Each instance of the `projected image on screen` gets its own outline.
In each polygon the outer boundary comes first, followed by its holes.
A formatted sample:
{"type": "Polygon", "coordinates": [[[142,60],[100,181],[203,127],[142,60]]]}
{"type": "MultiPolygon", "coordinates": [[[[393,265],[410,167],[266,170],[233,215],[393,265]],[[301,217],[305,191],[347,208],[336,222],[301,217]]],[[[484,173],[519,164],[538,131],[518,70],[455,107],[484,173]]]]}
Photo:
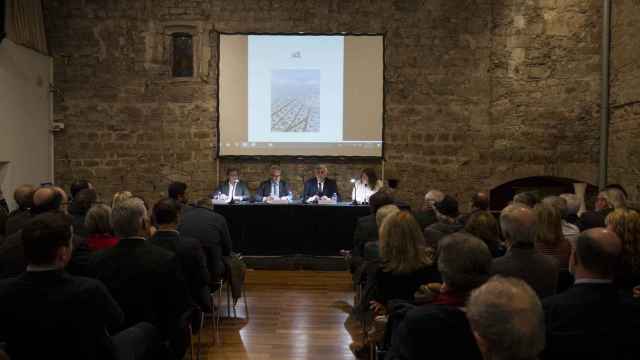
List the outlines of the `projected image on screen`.
{"type": "Polygon", "coordinates": [[[275,132],[318,132],[320,129],[320,70],[314,69],[278,69],[271,72],[271,130],[275,132]]]}

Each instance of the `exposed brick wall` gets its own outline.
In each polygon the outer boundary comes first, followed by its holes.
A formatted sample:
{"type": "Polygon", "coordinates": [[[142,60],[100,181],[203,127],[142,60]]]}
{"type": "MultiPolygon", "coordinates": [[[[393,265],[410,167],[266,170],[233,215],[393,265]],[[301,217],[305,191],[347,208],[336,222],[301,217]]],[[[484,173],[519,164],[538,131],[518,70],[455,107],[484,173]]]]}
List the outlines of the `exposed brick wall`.
{"type": "Polygon", "coordinates": [[[609,181],[623,184],[628,191],[632,202],[640,206],[640,60],[640,0],[621,0],[613,2],[612,23],[613,30],[612,39],[611,88],[611,100],[612,106],[609,151],[609,181]]]}
{"type": "MultiPolygon", "coordinates": [[[[104,197],[125,188],[156,200],[171,179],[188,180],[198,197],[214,189],[217,177],[216,147],[216,35],[211,29],[228,32],[386,32],[385,104],[387,109],[385,130],[386,150],[385,177],[401,179],[399,197],[416,205],[426,189],[437,187],[467,199],[474,190],[490,188],[516,178],[537,175],[557,175],[595,182],[597,158],[597,104],[598,100],[600,9],[598,0],[581,1],[399,0],[308,1],[294,0],[179,1],[160,0],[132,1],[51,0],[44,3],[50,49],[55,59],[55,82],[64,94],[55,100],[55,117],[66,124],[65,132],[55,136],[56,180],[65,185],[77,177],[93,180],[104,197]],[[193,81],[170,80],[164,26],[188,24],[201,28],[202,51],[199,55],[200,79],[193,81]]],[[[221,160],[220,168],[239,165],[253,188],[266,176],[268,164],[260,161],[221,160]]],[[[338,162],[329,164],[344,193],[349,193],[348,179],[370,163],[338,162]]],[[[280,160],[296,189],[301,188],[300,173],[309,176],[313,161],[280,160]]]]}

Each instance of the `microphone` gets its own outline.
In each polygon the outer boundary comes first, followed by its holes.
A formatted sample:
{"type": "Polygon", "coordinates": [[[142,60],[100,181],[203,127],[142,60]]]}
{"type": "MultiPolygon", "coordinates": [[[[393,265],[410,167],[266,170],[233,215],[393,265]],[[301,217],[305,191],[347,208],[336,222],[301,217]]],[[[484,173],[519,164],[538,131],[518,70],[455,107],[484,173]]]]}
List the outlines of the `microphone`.
{"type": "Polygon", "coordinates": [[[358,203],[356,198],[357,196],[356,180],[355,178],[351,178],[350,181],[352,184],[353,189],[352,193],[353,195],[352,203],[353,205],[357,205],[358,203]]]}

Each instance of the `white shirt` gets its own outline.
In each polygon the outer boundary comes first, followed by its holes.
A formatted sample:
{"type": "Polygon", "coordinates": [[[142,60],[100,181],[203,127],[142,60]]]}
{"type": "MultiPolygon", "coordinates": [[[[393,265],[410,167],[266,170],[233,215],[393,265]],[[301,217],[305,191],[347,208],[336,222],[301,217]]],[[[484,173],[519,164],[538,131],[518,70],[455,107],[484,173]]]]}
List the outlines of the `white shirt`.
{"type": "Polygon", "coordinates": [[[229,189],[228,198],[231,199],[234,197],[235,188],[237,183],[229,182],[229,189]]]}
{"type": "Polygon", "coordinates": [[[369,202],[370,196],[376,193],[382,186],[382,181],[378,180],[374,189],[371,189],[367,183],[362,183],[360,179],[354,183],[354,186],[352,192],[352,200],[354,200],[358,203],[362,203],[369,202]]]}

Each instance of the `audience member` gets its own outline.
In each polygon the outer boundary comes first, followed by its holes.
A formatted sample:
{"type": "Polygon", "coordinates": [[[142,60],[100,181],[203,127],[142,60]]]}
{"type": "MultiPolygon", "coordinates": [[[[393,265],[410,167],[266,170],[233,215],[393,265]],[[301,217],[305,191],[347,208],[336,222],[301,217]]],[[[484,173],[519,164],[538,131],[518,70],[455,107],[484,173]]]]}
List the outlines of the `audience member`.
{"type": "Polygon", "coordinates": [[[424,198],[423,205],[420,211],[414,212],[414,216],[423,230],[429,226],[437,222],[436,214],[433,207],[436,202],[441,202],[444,198],[444,193],[438,190],[431,190],[426,193],[424,198]]]}
{"type": "Polygon", "coordinates": [[[49,211],[35,217],[22,231],[25,255],[29,265],[20,277],[0,281],[0,339],[6,341],[8,355],[13,359],[141,359],[150,354],[146,351],[152,342],[155,330],[150,324],[140,323],[111,337],[106,334],[122,329],[123,313],[102,283],[96,280],[68,275],[63,269],[71,257],[72,240],[71,217],[59,211],[49,211]]]}
{"type": "Polygon", "coordinates": [[[85,219],[89,210],[97,200],[97,193],[95,189],[91,188],[86,188],[77,192],[73,198],[73,200],[69,207],[69,213],[73,218],[73,224],[74,234],[85,239],[88,235],[85,225],[85,219]]]}
{"type": "MultiPolygon", "coordinates": [[[[396,205],[392,204],[381,206],[376,213],[376,223],[379,229],[382,225],[382,224],[387,217],[400,211],[401,211],[396,205]]],[[[364,260],[368,261],[380,258],[380,245],[378,241],[366,243],[364,249],[364,260]]]]}
{"type": "Polygon", "coordinates": [[[9,213],[9,207],[7,202],[4,196],[4,194],[0,186],[0,212],[7,213],[9,213]]]}
{"type": "Polygon", "coordinates": [[[502,243],[500,236],[500,231],[495,217],[489,211],[475,211],[468,219],[464,228],[464,231],[482,240],[488,247],[493,257],[499,257],[504,255],[506,251],[505,247],[502,243]]]}
{"type": "Polygon", "coordinates": [[[187,188],[188,187],[186,183],[182,182],[175,181],[170,184],[168,188],[168,197],[172,199],[177,203],[180,208],[188,203],[187,188]]]}
{"type": "Polygon", "coordinates": [[[211,312],[210,294],[208,286],[209,282],[209,274],[206,264],[206,260],[203,249],[199,241],[195,239],[183,236],[177,231],[177,226],[179,222],[179,207],[176,201],[170,198],[165,198],[156,203],[153,209],[153,218],[158,230],[149,240],[150,243],[176,254],[180,264],[181,269],[186,281],[191,297],[200,307],[203,311],[211,312]]]}
{"type": "Polygon", "coordinates": [[[554,257],[558,264],[560,271],[568,271],[569,259],[571,252],[571,245],[568,240],[564,237],[562,230],[561,216],[557,208],[552,205],[548,202],[543,202],[535,206],[534,210],[536,217],[536,236],[535,247],[540,253],[554,257]]]}
{"type": "Polygon", "coordinates": [[[14,199],[18,207],[17,209],[9,213],[6,225],[5,233],[7,237],[19,231],[31,218],[30,210],[33,205],[33,197],[36,189],[31,185],[26,185],[22,185],[17,188],[14,193],[14,199]]]}
{"type": "Polygon", "coordinates": [[[91,252],[101,250],[115,246],[118,242],[118,238],[113,233],[111,226],[111,209],[109,206],[102,204],[95,204],[87,213],[85,220],[85,227],[87,235],[86,241],[87,247],[91,252]]]}
{"type": "Polygon", "coordinates": [[[465,226],[456,220],[459,216],[458,203],[456,199],[449,195],[445,195],[441,201],[434,203],[433,207],[435,211],[437,222],[427,227],[424,231],[424,236],[427,246],[437,249],[439,241],[447,235],[460,231],[465,226]]]}
{"type": "Polygon", "coordinates": [[[506,207],[502,212],[500,218],[500,225],[505,242],[508,249],[504,256],[494,259],[492,263],[492,274],[515,277],[522,279],[534,289],[541,299],[554,294],[557,288],[559,268],[558,264],[552,257],[539,253],[535,247],[536,231],[536,217],[533,210],[525,205],[514,204],[506,207]]]}
{"type": "Polygon", "coordinates": [[[623,248],[623,244],[614,232],[601,228],[585,231],[579,236],[571,258],[571,269],[576,278],[574,286],[562,293],[543,300],[546,321],[547,345],[543,359],[627,359],[638,358],[639,353],[635,337],[639,329],[640,314],[637,304],[619,296],[615,287],[612,283],[619,258],[623,248]]]}
{"type": "Polygon", "coordinates": [[[123,201],[112,210],[112,224],[114,232],[120,239],[117,245],[96,253],[93,258],[92,267],[95,277],[104,283],[125,313],[125,327],[140,322],[148,322],[156,326],[162,339],[169,342],[169,351],[174,358],[181,359],[185,352],[187,344],[184,337],[186,325],[181,323],[186,313],[192,311],[185,283],[181,276],[177,256],[146,241],[150,224],[144,202],[138,198],[131,198],[123,201]]]}
{"type": "Polygon", "coordinates": [[[617,269],[615,278],[617,286],[627,290],[632,288],[640,284],[640,215],[637,211],[628,209],[617,209],[609,214],[606,219],[607,228],[611,231],[616,233],[619,238],[622,242],[622,251],[619,265],[617,269]]]}
{"type": "Polygon", "coordinates": [[[578,214],[580,210],[581,202],[577,195],[573,194],[561,194],[560,198],[564,199],[566,203],[566,209],[563,214],[563,233],[568,240],[573,244],[577,238],[580,232],[579,227],[580,220],[578,214]]]}
{"type": "Polygon", "coordinates": [[[371,196],[369,200],[369,207],[371,214],[359,218],[357,221],[353,237],[353,248],[351,253],[350,266],[351,273],[355,273],[363,263],[364,259],[364,253],[366,244],[371,243],[377,243],[378,239],[378,232],[379,226],[376,221],[376,213],[379,208],[386,205],[393,204],[394,200],[393,195],[385,188],[383,188],[371,196]]]}
{"type": "Polygon", "coordinates": [[[83,179],[82,179],[72,183],[70,187],[70,193],[72,201],[75,201],[76,197],[77,194],[81,191],[87,189],[94,189],[93,185],[88,181],[83,179]]]}
{"type": "Polygon", "coordinates": [[[613,210],[620,208],[626,208],[626,202],[624,194],[620,189],[613,187],[615,188],[606,188],[598,193],[594,206],[595,210],[586,212],[581,215],[580,222],[582,231],[598,227],[605,227],[605,219],[613,210]]]}
{"type": "Polygon", "coordinates": [[[526,206],[532,208],[538,203],[538,197],[532,192],[523,192],[516,194],[513,198],[513,203],[516,204],[521,204],[526,206]]]}
{"type": "Polygon", "coordinates": [[[489,211],[489,199],[488,195],[484,192],[477,192],[472,196],[471,203],[471,212],[467,214],[461,215],[458,220],[461,224],[465,225],[470,217],[474,214],[481,211],[489,211]]]}
{"type": "Polygon", "coordinates": [[[112,209],[116,207],[121,203],[126,200],[133,197],[132,193],[128,191],[121,191],[114,194],[112,200],[111,207],[112,209]]]}

